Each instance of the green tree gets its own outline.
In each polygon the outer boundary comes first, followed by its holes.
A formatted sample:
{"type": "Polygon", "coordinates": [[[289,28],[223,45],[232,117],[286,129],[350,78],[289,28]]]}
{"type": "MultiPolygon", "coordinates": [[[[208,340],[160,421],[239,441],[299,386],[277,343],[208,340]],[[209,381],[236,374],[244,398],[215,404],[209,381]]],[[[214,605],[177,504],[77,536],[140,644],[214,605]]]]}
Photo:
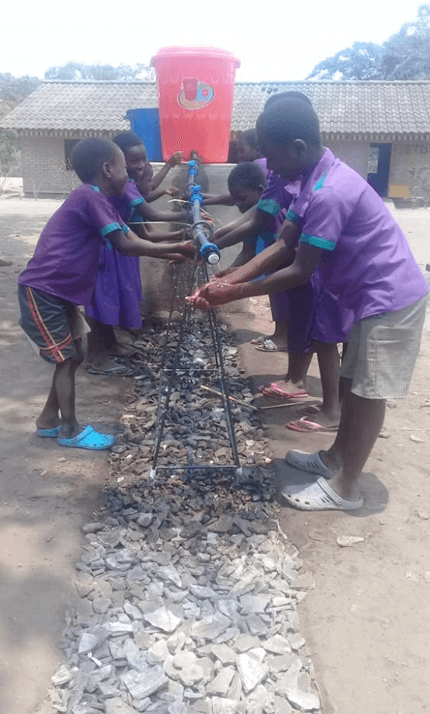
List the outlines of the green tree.
{"type": "Polygon", "coordinates": [[[392,80],[425,80],[430,78],[430,4],[419,6],[417,19],[413,22],[406,23],[401,27],[400,31],[389,38],[383,46],[384,52],[385,78],[392,80]]]}
{"type": "Polygon", "coordinates": [[[383,78],[383,55],[382,48],[378,45],[370,43],[355,42],[351,47],[340,51],[333,56],[324,60],[316,65],[307,79],[326,80],[336,79],[347,80],[353,79],[358,80],[374,80],[383,78]]]}
{"type": "Polygon", "coordinates": [[[88,64],[69,61],[65,65],[52,67],[47,70],[44,75],[45,79],[54,80],[66,80],[77,81],[88,80],[97,81],[106,80],[115,81],[139,79],[150,79],[152,70],[149,66],[144,64],[130,65],[119,65],[117,68],[111,65],[93,64],[88,64]]]}
{"type": "Polygon", "coordinates": [[[38,87],[40,83],[40,79],[36,77],[32,76],[15,77],[9,73],[0,73],[0,99],[6,101],[17,103],[21,101],[38,87]]]}
{"type": "Polygon", "coordinates": [[[1,129],[0,127],[0,175],[4,177],[8,176],[12,168],[15,161],[16,161],[19,148],[19,143],[15,134],[9,130],[1,129]]]}
{"type": "Polygon", "coordinates": [[[341,51],[317,64],[306,79],[349,80],[421,80],[430,78],[430,4],[419,5],[417,17],[414,21],[406,23],[382,45],[370,43],[355,42],[352,46],[341,51]]]}

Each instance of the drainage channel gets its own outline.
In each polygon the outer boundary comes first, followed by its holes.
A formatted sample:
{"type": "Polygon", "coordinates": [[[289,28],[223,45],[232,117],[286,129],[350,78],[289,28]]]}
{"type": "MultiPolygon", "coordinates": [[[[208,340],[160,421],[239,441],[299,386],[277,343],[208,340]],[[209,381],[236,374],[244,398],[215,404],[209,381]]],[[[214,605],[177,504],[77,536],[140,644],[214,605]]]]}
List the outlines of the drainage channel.
{"type": "Polygon", "coordinates": [[[305,641],[301,635],[297,607],[307,593],[300,583],[301,564],[296,550],[280,527],[267,441],[259,413],[252,405],[253,395],[239,363],[238,353],[224,325],[215,326],[217,345],[214,350],[214,327],[204,315],[191,312],[163,328],[148,330],[136,344],[135,375],[121,422],[121,432],[111,454],[105,506],[97,514],[97,520],[84,526],[85,543],[80,561],[76,565],[77,608],[68,614],[63,639],[65,661],[54,674],[48,698],[54,711],[78,714],[153,712],[160,714],[290,714],[299,710],[319,714],[322,705],[305,641]],[[164,426],[160,436],[160,391],[164,426]],[[158,439],[159,446],[154,470],[153,452],[158,439]]]}

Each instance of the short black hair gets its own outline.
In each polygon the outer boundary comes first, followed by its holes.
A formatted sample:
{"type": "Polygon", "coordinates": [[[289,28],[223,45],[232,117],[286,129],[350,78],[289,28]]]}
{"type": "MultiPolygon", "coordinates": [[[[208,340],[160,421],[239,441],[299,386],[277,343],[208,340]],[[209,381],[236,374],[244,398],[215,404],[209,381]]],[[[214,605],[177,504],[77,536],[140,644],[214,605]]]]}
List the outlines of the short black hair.
{"type": "Polygon", "coordinates": [[[73,168],[80,179],[84,183],[93,183],[96,179],[99,171],[102,165],[105,161],[111,161],[119,148],[111,141],[106,139],[93,137],[81,140],[74,146],[71,156],[71,163],[73,168]]]}
{"type": "Polygon", "coordinates": [[[252,148],[257,150],[259,149],[256,129],[252,128],[243,132],[242,133],[239,138],[239,142],[240,141],[246,144],[252,148]]]}
{"type": "Polygon", "coordinates": [[[283,99],[298,99],[306,102],[312,106],[312,104],[308,96],[303,93],[299,91],[293,90],[282,92],[272,94],[266,101],[264,109],[265,109],[269,106],[274,102],[283,99]]]}
{"type": "Polygon", "coordinates": [[[257,121],[257,132],[260,141],[267,141],[271,143],[284,145],[292,143],[295,139],[300,139],[318,148],[321,144],[318,118],[311,104],[297,98],[283,98],[269,105],[259,117],[257,121]]]}
{"type": "Polygon", "coordinates": [[[230,191],[235,187],[241,187],[249,189],[256,189],[260,186],[266,186],[266,177],[262,168],[254,162],[242,162],[235,167],[230,173],[228,177],[228,187],[230,191]]]}
{"type": "Polygon", "coordinates": [[[142,145],[144,146],[144,142],[138,135],[131,131],[126,131],[128,132],[123,132],[115,136],[113,140],[116,145],[122,150],[124,154],[131,148],[135,146],[142,145]]]}

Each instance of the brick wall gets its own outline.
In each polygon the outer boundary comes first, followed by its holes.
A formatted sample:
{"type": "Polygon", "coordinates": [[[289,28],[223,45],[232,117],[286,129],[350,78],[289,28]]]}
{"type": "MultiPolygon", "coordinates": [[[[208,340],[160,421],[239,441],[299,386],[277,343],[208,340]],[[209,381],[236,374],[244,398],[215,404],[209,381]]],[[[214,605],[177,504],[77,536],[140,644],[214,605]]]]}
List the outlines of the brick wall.
{"type": "Polygon", "coordinates": [[[67,194],[80,183],[72,171],[67,171],[65,167],[64,137],[20,136],[23,176],[23,188],[25,195],[67,194]]]}
{"type": "Polygon", "coordinates": [[[393,143],[392,150],[390,170],[389,191],[389,197],[410,198],[419,200],[426,205],[430,204],[430,142],[419,142],[415,143],[405,142],[403,143],[393,143]]]}
{"type": "Polygon", "coordinates": [[[367,179],[369,150],[370,144],[366,142],[351,142],[346,141],[342,142],[324,142],[324,145],[331,149],[335,156],[347,164],[364,178],[367,179]]]}

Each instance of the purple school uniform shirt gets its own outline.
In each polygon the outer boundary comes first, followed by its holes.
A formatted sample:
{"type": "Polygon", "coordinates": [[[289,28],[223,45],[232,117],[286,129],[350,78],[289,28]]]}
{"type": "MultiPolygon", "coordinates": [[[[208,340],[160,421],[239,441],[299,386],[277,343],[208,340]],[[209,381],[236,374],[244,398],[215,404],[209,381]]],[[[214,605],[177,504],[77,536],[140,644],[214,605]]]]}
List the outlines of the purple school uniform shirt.
{"type": "Polygon", "coordinates": [[[142,196],[134,181],[127,181],[123,195],[119,196],[108,196],[109,200],[124,221],[127,222],[134,220],[140,221],[143,219],[135,212],[138,206],[145,203],[145,200],[142,196]]]}
{"type": "Polygon", "coordinates": [[[97,275],[99,250],[103,241],[108,241],[110,233],[121,228],[125,234],[129,229],[107,198],[98,189],[87,184],[83,184],[72,192],[49,220],[41,234],[33,257],[18,278],[19,284],[26,285],[63,299],[75,304],[88,306],[91,302],[97,275]]]}
{"type": "Polygon", "coordinates": [[[279,177],[272,171],[267,169],[267,159],[258,159],[254,162],[262,168],[265,174],[267,183],[266,188],[261,197],[257,205],[258,209],[272,216],[274,220],[274,234],[278,233],[285,219],[287,211],[291,202],[291,195],[287,192],[285,180],[279,177]]]}
{"type": "Polygon", "coordinates": [[[412,254],[405,236],[380,197],[361,176],[326,149],[306,181],[302,190],[297,192],[292,189],[293,198],[286,218],[299,224],[301,229],[300,242],[322,249],[323,253],[318,268],[323,286],[339,297],[344,307],[353,310],[355,321],[368,317],[405,308],[424,296],[428,291],[427,283],[412,254]]]}

